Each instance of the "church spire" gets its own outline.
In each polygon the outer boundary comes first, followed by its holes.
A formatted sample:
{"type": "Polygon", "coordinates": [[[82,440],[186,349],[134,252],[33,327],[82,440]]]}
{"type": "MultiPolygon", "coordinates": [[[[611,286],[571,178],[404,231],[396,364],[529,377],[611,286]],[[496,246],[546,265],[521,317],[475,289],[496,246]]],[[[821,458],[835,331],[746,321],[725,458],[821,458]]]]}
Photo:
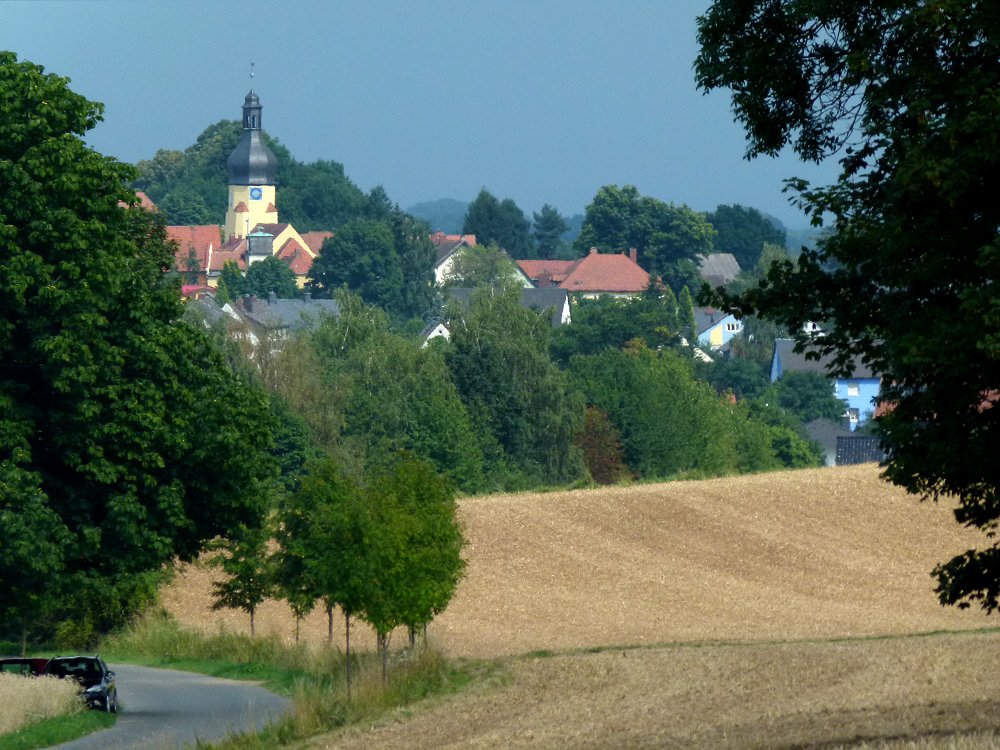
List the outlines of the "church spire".
{"type": "MultiPolygon", "coordinates": [[[[230,199],[227,212],[225,232],[227,237],[244,237],[259,223],[277,223],[277,210],[275,206],[275,189],[277,169],[277,158],[264,142],[261,121],[262,107],[258,96],[252,88],[245,97],[243,108],[243,133],[241,139],[227,160],[230,199]]],[[[251,62],[251,78],[253,78],[253,66],[251,62]]]]}

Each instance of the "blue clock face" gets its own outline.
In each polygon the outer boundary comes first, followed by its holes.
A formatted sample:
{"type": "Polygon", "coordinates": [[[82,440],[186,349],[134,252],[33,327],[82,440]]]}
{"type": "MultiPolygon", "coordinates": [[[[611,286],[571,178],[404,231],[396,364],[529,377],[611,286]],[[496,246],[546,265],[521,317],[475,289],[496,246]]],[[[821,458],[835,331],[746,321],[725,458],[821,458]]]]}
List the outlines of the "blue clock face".
{"type": "Polygon", "coordinates": [[[262,197],[262,191],[259,187],[255,187],[250,190],[250,198],[253,200],[260,200],[262,197]]]}

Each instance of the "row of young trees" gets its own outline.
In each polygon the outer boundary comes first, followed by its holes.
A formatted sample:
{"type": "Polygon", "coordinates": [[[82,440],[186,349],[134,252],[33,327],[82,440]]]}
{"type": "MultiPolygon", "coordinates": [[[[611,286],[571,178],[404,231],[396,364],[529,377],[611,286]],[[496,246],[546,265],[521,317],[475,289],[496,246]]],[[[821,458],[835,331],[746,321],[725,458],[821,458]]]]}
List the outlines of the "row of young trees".
{"type": "Polygon", "coordinates": [[[449,602],[464,571],[462,531],[456,520],[454,493],[449,483],[428,464],[401,453],[364,487],[346,475],[339,465],[327,457],[305,464],[291,491],[283,492],[261,528],[241,527],[238,532],[213,543],[216,554],[210,559],[226,576],[214,584],[214,608],[240,608],[249,614],[252,635],[256,608],[269,597],[285,599],[298,621],[319,604],[326,610],[332,639],[334,607],[340,607],[345,622],[348,690],[351,682],[351,618],[359,618],[374,629],[382,656],[384,679],[389,640],[395,628],[406,626],[413,639],[449,602]]]}

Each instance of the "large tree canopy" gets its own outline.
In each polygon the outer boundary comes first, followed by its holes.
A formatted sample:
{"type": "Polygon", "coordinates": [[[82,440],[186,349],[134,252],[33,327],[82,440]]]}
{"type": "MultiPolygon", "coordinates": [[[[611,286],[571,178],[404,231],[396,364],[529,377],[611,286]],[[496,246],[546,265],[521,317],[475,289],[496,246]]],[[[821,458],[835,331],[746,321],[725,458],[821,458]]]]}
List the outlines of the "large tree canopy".
{"type": "Polygon", "coordinates": [[[839,152],[843,169],[836,185],[819,189],[795,181],[802,204],[816,223],[831,223],[834,232],[794,264],[787,260],[773,265],[761,286],[725,302],[742,313],[757,311],[797,331],[808,320],[825,322],[827,336],[799,344],[836,355],[837,369],[844,371],[857,355],[881,375],[883,411],[876,428],[886,450],[885,474],[891,481],[925,497],[958,496],[957,521],[986,531],[983,545],[936,568],[940,601],[995,610],[1000,604],[1000,551],[995,536],[1000,515],[1000,419],[1000,339],[994,333],[1000,318],[997,271],[1000,266],[1000,184],[1000,13],[994,0],[813,3],[809,0],[718,0],[699,21],[700,54],[695,66],[701,88],[730,87],[737,119],[747,128],[750,156],[775,153],[788,144],[805,159],[818,160],[839,152]]]}
{"type": "Polygon", "coordinates": [[[238,525],[258,522],[254,482],[270,471],[268,408],[261,394],[236,382],[204,334],[182,322],[178,280],[163,274],[173,256],[156,216],[121,202],[136,204],[132,168],[87,148],[82,135],[100,120],[102,107],[70,91],[68,81],[4,51],[0,55],[0,303],[0,571],[0,620],[34,617],[64,594],[121,586],[177,556],[190,559],[200,551],[203,541],[238,525]]]}
{"type": "Polygon", "coordinates": [[[529,231],[530,225],[523,212],[511,198],[499,200],[487,190],[483,188],[468,208],[463,225],[463,234],[474,234],[479,244],[496,244],[517,259],[531,257],[533,253],[533,245],[529,231]]]}

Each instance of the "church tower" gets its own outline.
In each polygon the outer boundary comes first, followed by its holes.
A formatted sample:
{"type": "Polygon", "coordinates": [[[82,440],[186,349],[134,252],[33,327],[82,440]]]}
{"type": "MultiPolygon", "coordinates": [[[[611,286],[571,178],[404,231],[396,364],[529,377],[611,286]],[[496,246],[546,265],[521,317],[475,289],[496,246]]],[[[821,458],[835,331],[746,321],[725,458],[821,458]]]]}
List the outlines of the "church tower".
{"type": "Polygon", "coordinates": [[[227,240],[233,237],[246,237],[258,223],[278,223],[278,217],[275,199],[277,159],[262,139],[260,100],[252,88],[245,98],[243,106],[243,136],[227,161],[229,180],[229,199],[225,224],[225,236],[227,240]]]}

